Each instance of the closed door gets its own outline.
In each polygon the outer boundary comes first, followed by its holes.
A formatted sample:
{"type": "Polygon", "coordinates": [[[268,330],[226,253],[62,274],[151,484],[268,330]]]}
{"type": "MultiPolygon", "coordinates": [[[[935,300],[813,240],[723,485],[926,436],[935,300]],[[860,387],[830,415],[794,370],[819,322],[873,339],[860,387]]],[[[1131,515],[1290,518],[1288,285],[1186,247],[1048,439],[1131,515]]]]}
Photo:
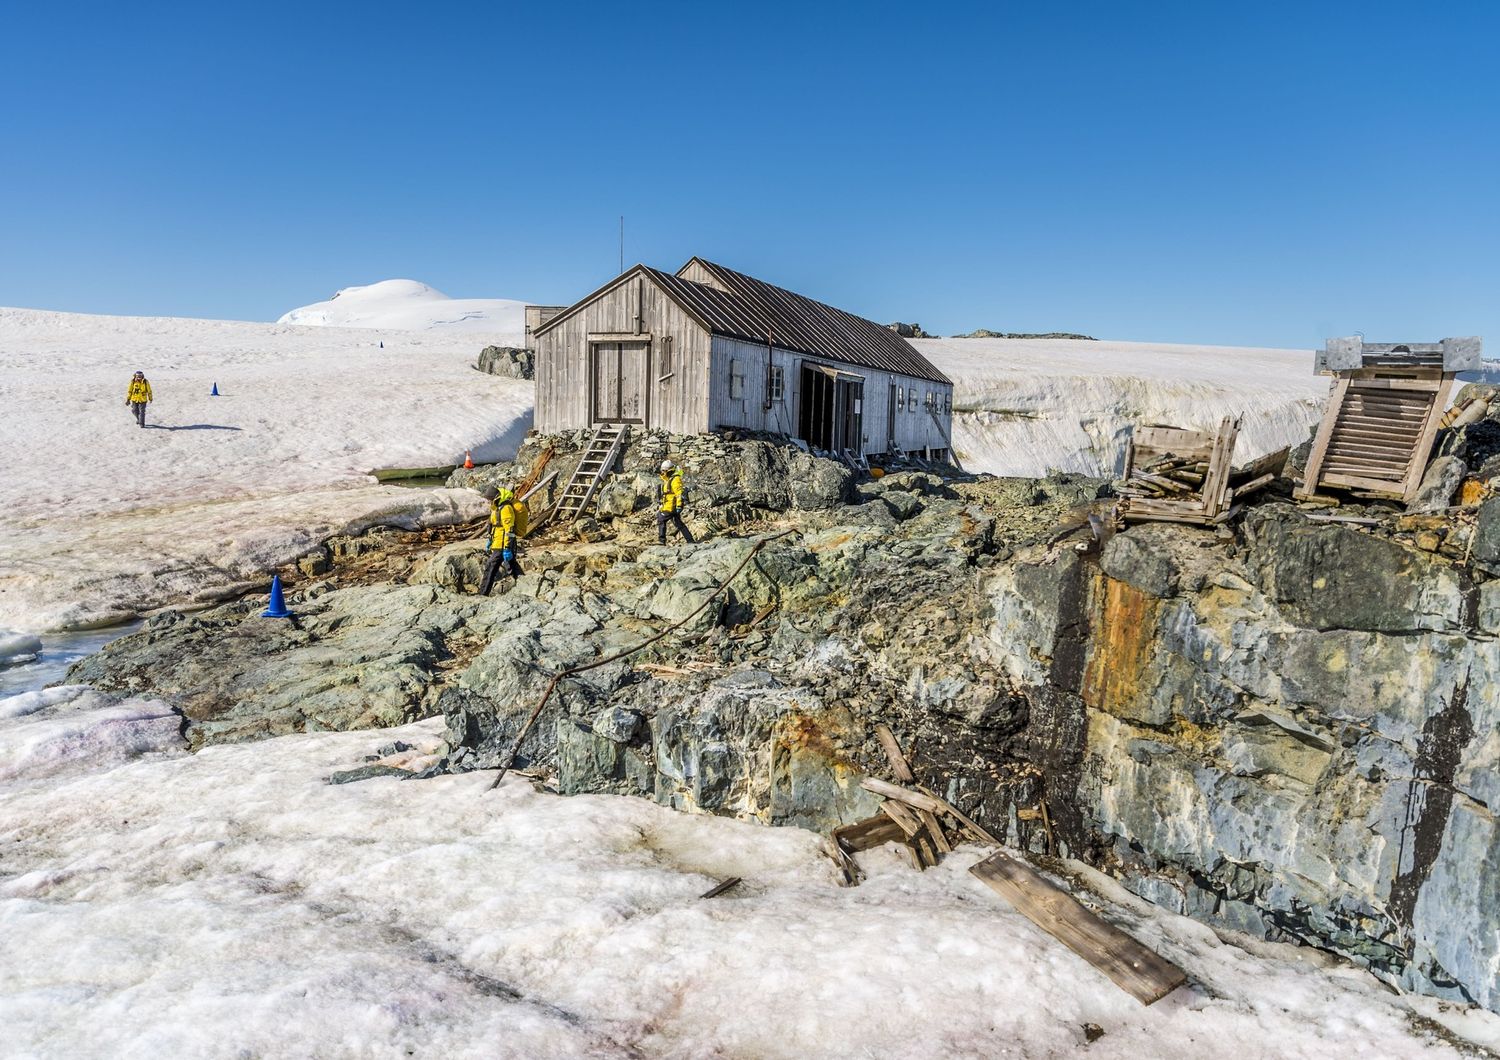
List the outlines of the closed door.
{"type": "Polygon", "coordinates": [[[598,343],[591,346],[593,391],[592,404],[594,422],[616,422],[645,423],[647,416],[647,384],[648,344],[643,342],[598,343]]]}

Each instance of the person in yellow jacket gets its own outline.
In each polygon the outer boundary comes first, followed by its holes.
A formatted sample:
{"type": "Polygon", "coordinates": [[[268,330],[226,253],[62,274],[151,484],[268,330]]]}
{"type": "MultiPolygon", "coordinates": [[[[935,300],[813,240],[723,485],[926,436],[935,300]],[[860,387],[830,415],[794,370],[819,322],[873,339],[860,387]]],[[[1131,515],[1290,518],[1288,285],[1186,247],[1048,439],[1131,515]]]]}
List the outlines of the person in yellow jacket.
{"type": "Polygon", "coordinates": [[[127,389],[126,405],[131,407],[139,427],[144,428],[146,407],[153,399],[151,387],[143,372],[136,371],[127,389]]]}
{"type": "Polygon", "coordinates": [[[527,508],[525,502],[517,499],[510,488],[500,487],[492,501],[490,512],[491,535],[487,549],[488,555],[479,594],[488,596],[502,565],[513,579],[519,579],[523,573],[517,559],[520,541],[527,533],[527,508]]]}
{"type": "Polygon", "coordinates": [[[660,481],[658,489],[659,509],[657,515],[658,544],[666,544],[666,528],[669,521],[687,543],[691,543],[695,540],[680,516],[685,504],[685,498],[682,469],[669,460],[664,460],[660,466],[660,481]]]}

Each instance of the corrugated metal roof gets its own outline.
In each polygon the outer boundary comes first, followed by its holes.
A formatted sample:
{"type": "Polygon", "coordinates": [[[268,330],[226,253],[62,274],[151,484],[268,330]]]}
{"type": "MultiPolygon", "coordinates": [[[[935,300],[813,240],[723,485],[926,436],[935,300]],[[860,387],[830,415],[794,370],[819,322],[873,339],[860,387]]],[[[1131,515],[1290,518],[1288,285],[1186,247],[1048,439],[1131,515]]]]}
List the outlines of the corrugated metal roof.
{"type": "Polygon", "coordinates": [[[534,334],[547,331],[637,271],[648,274],[665,292],[713,333],[757,343],[764,343],[834,361],[947,384],[952,382],[902,337],[884,326],[696,257],[679,272],[697,262],[728,290],[723,290],[641,265],[625,273],[542,326],[534,334]]]}
{"type": "Polygon", "coordinates": [[[904,339],[889,328],[708,261],[694,257],[680,272],[697,262],[730,292],[650,270],[665,288],[705,322],[714,333],[775,346],[864,367],[944,383],[952,382],[904,339]]]}

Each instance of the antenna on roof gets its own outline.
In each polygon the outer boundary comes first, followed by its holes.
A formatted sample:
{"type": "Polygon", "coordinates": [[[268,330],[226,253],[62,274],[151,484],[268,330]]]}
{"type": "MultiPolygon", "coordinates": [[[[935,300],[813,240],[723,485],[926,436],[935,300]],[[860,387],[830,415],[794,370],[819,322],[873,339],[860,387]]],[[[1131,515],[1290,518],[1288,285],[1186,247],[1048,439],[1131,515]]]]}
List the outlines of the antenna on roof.
{"type": "Polygon", "coordinates": [[[624,251],[624,218],[621,214],[619,221],[620,226],[619,233],[619,272],[623,273],[624,251]]]}

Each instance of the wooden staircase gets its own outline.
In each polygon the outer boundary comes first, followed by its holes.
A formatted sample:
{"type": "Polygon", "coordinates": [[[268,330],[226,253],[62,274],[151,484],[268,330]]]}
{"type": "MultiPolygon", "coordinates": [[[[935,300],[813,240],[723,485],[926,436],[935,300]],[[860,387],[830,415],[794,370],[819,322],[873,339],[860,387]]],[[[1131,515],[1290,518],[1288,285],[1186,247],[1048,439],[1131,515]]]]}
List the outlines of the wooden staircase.
{"type": "Polygon", "coordinates": [[[602,424],[595,430],[576,468],[564,489],[552,514],[551,522],[568,522],[584,513],[597,491],[614,468],[625,445],[629,427],[624,424],[602,424]]]}

